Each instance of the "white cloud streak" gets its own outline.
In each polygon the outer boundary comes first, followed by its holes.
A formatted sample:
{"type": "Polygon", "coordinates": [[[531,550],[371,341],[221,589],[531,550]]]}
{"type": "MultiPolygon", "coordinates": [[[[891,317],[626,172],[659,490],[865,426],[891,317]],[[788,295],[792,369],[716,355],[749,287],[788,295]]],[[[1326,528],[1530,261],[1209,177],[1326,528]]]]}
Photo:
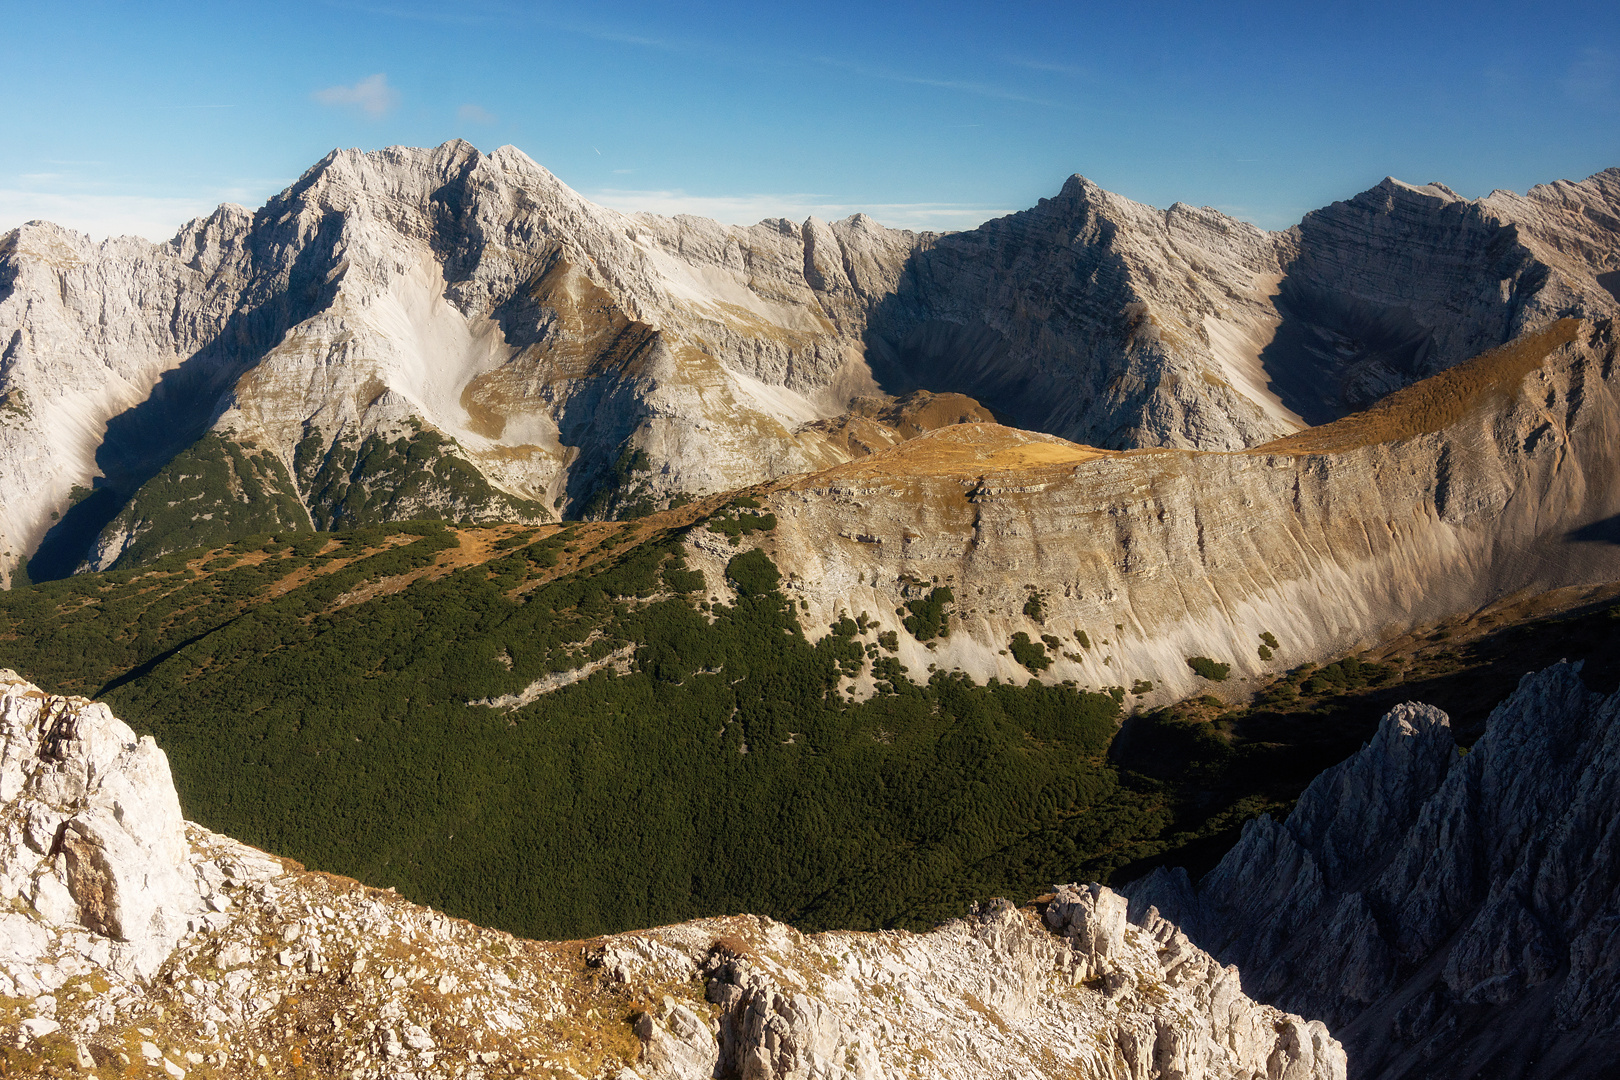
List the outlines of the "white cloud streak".
{"type": "Polygon", "coordinates": [[[193,218],[211,213],[219,202],[201,198],[69,193],[52,193],[0,188],[0,231],[7,231],[28,221],[44,220],[88,234],[97,240],[124,235],[139,236],[154,242],[166,241],[176,233],[181,225],[193,218]]]}
{"type": "Polygon", "coordinates": [[[751,225],[765,219],[780,218],[801,221],[811,216],[834,221],[858,213],[865,213],[886,226],[924,231],[946,231],[970,229],[987,220],[1010,213],[1011,209],[985,204],[939,203],[849,203],[828,201],[825,197],[807,194],[692,195],[680,190],[601,189],[583,194],[595,202],[627,213],[646,212],[667,216],[686,214],[711,218],[726,224],[751,225]]]}
{"type": "Polygon", "coordinates": [[[495,123],[497,119],[495,115],[477,104],[462,104],[457,111],[457,118],[459,122],[482,125],[490,125],[495,123]]]}
{"type": "Polygon", "coordinates": [[[388,85],[386,73],[378,73],[361,80],[352,86],[337,85],[316,91],[312,94],[313,100],[325,105],[337,107],[352,107],[373,118],[379,118],[388,114],[398,105],[400,98],[399,91],[388,85]]]}
{"type": "Polygon", "coordinates": [[[1030,70],[1044,73],[1059,74],[1072,77],[1082,77],[1090,74],[1088,70],[1079,66],[1021,58],[1009,61],[1016,66],[1030,70]]]}
{"type": "Polygon", "coordinates": [[[1059,109],[1072,108],[1062,103],[1026,95],[991,84],[961,80],[940,79],[913,75],[882,68],[875,68],[830,57],[816,57],[815,62],[821,65],[849,72],[862,77],[892,82],[947,90],[992,99],[1059,109]]]}
{"type": "Polygon", "coordinates": [[[1570,66],[1562,82],[1563,89],[1570,98],[1584,104],[1604,106],[1620,103],[1620,61],[1612,54],[1596,48],[1587,48],[1570,66]]]}

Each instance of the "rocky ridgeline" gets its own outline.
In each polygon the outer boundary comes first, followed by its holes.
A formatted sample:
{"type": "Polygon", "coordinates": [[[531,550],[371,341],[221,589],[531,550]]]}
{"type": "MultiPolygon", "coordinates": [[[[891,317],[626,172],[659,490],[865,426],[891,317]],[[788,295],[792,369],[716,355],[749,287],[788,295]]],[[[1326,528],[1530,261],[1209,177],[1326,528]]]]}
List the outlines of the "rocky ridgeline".
{"type": "MultiPolygon", "coordinates": [[[[780,483],[766,498],[779,525],[764,543],[813,629],[866,611],[881,625],[866,637],[898,628],[900,610],[948,587],[949,636],[919,641],[901,629],[898,658],[921,680],[931,666],[963,670],[978,678],[1072,680],[1089,687],[1153,685],[1135,701],[1151,706],[1206,692],[1240,697],[1301,662],[1325,662],[1511,594],[1620,579],[1620,546],[1613,542],[1620,492],[1611,481],[1620,463],[1620,378],[1614,322],[1568,320],[1409,389],[1416,397],[1249,451],[1219,454],[1169,450],[1101,454],[1042,435],[983,425],[953,425],[830,470],[780,483]],[[1200,655],[1232,665],[1223,685],[1200,678],[1186,661],[1200,655]],[[1029,670],[1008,647],[1022,632],[1051,666],[1029,670]],[[1266,658],[1258,648],[1267,632],[1281,644],[1266,658]]],[[[728,545],[701,532],[690,543],[690,560],[719,582],[728,545]]]]}
{"type": "Polygon", "coordinates": [[[1246,824],[1239,844],[1194,887],[1182,869],[1160,870],[1126,888],[1136,912],[1155,906],[1217,956],[1242,967],[1246,991],[1279,1006],[1325,1017],[1349,1048],[1352,1077],[1611,1077],[1620,1046],[1620,851],[1620,696],[1594,694],[1582,683],[1578,665],[1561,664],[1524,678],[1516,692],[1491,714],[1484,736],[1466,753],[1454,744],[1446,714],[1422,704],[1399,706],[1384,717],[1375,738],[1354,757],[1317,777],[1282,823],[1263,816],[1246,824]]]}
{"type": "Polygon", "coordinates": [[[139,556],[266,531],[422,517],[536,520],[666,501],[675,492],[715,492],[847,460],[852,445],[824,428],[860,398],[915,389],[971,395],[1021,426],[1108,448],[1244,449],[1321,421],[1565,315],[1599,319],[1620,311],[1609,286],[1620,260],[1620,170],[1470,202],[1437,185],[1385,184],[1307,216],[1297,229],[1271,234],[1206,208],[1151,209],[1074,176],[1053,199],[967,232],[940,236],[887,229],[861,214],[840,222],[770,220],[744,229],[695,218],[623,214],[591,204],[512,146],[485,155],[459,140],[434,149],[335,151],[256,212],[226,205],[160,245],[124,237],[102,243],[43,222],[0,235],[0,576],[52,531],[46,558],[55,571],[110,564],[135,544],[139,556]],[[72,510],[75,487],[108,491],[72,510]]]}
{"type": "Polygon", "coordinates": [[[1026,910],[999,901],[927,934],[802,933],[750,915],[707,920],[584,942],[533,943],[464,923],[347,879],[308,872],[182,821],[163,753],[95,703],[49,695],[7,672],[0,673],[5,911],[0,916],[0,1004],[8,1075],[162,1076],[485,1077],[524,1075],[654,1080],[1048,1076],[1340,1080],[1345,1054],[1321,1024],[1255,1004],[1243,995],[1236,969],[1220,965],[1155,913],[1130,924],[1124,898],[1100,886],[1064,886],[1026,910]]]}

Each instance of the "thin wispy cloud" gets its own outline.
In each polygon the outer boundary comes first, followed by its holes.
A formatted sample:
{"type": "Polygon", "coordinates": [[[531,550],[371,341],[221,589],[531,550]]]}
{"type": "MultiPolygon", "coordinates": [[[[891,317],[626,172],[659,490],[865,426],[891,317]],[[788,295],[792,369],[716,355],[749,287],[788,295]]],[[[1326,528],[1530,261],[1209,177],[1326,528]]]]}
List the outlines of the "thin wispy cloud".
{"type": "Polygon", "coordinates": [[[477,104],[462,104],[457,111],[457,118],[459,122],[482,125],[490,125],[495,123],[497,119],[495,115],[477,104]]]}
{"type": "Polygon", "coordinates": [[[701,47],[698,43],[670,40],[562,18],[531,6],[496,3],[480,3],[464,0],[452,11],[438,5],[347,3],[340,6],[378,17],[433,24],[462,25],[538,26],[612,43],[677,52],[687,52],[701,47]]]}
{"type": "MultiPolygon", "coordinates": [[[[593,39],[618,44],[622,44],[668,52],[682,52],[697,51],[699,47],[691,43],[632,34],[582,25],[570,25],[567,29],[593,39]]],[[[711,51],[706,48],[700,51],[711,51]]]]}
{"type": "Polygon", "coordinates": [[[1569,97],[1579,102],[1596,105],[1620,105],[1620,60],[1612,53],[1596,48],[1587,48],[1571,65],[1562,81],[1562,87],[1569,97]]]}
{"type": "Polygon", "coordinates": [[[1010,61],[1015,66],[1034,71],[1077,77],[1088,75],[1087,69],[1078,66],[1023,58],[1015,58],[1010,61]]]}
{"type": "Polygon", "coordinates": [[[494,13],[476,10],[477,5],[463,3],[454,12],[437,5],[422,7],[364,4],[344,4],[336,5],[374,16],[420,22],[449,25],[483,25],[490,21],[494,13]]]}
{"type": "Polygon", "coordinates": [[[28,221],[43,220],[85,233],[97,240],[126,235],[138,236],[154,242],[164,241],[173,236],[186,221],[212,213],[219,201],[202,198],[172,198],[129,195],[47,192],[0,188],[0,231],[7,231],[28,221]]]}
{"type": "Polygon", "coordinates": [[[992,99],[1057,108],[1071,108],[1061,103],[1027,95],[990,84],[973,81],[932,78],[863,65],[830,57],[815,57],[815,63],[845,71],[864,77],[904,84],[944,89],[992,99]]]}
{"type": "Polygon", "coordinates": [[[399,92],[388,84],[386,74],[378,73],[361,80],[352,86],[339,85],[329,87],[313,92],[312,99],[327,106],[355,108],[371,118],[381,118],[398,105],[400,98],[399,92]]]}
{"type": "MultiPolygon", "coordinates": [[[[980,81],[927,77],[825,56],[802,56],[775,52],[767,59],[719,46],[716,42],[701,39],[663,36],[573,19],[563,19],[525,7],[485,3],[470,5],[455,17],[445,16],[436,9],[402,5],[355,4],[356,9],[380,16],[419,21],[523,22],[607,43],[695,57],[728,67],[751,70],[779,72],[785,64],[831,67],[868,78],[952,91],[997,100],[1068,110],[1074,106],[980,81]]],[[[1083,68],[1032,60],[1014,62],[1029,69],[1076,75],[1086,74],[1083,68]]]]}
{"type": "Polygon", "coordinates": [[[835,202],[818,195],[802,193],[777,194],[695,195],[679,190],[601,189],[583,194],[595,202],[628,213],[645,212],[668,216],[686,214],[714,219],[726,224],[751,225],[763,220],[779,218],[802,221],[811,215],[831,222],[861,212],[890,227],[929,231],[969,230],[987,220],[1013,212],[1007,208],[984,204],[948,203],[869,203],[835,202]]]}
{"type": "Polygon", "coordinates": [[[210,214],[223,202],[252,207],[262,204],[270,194],[287,188],[293,178],[238,177],[223,185],[203,187],[181,195],[153,195],[116,191],[116,183],[97,175],[62,173],[31,173],[0,176],[0,233],[29,221],[42,220],[85,233],[98,240],[119,236],[139,236],[155,243],[169,239],[189,220],[210,214]]]}

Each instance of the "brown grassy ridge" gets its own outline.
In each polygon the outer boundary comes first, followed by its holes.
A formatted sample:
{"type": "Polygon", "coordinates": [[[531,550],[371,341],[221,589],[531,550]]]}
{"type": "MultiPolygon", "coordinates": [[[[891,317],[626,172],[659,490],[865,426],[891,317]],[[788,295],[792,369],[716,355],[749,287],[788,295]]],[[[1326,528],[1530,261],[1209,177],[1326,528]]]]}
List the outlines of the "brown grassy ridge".
{"type": "Polygon", "coordinates": [[[817,486],[824,483],[890,479],[923,476],[971,479],[990,473],[1047,467],[1070,468],[1077,464],[1117,453],[1077,444],[1052,436],[1006,427],[992,423],[963,423],[941,428],[827,470],[785,479],[780,486],[797,488],[817,486]]]}
{"type": "MultiPolygon", "coordinates": [[[[1583,322],[1577,318],[1564,318],[1391,394],[1363,411],[1237,453],[1298,455],[1342,452],[1444,430],[1481,406],[1515,398],[1526,375],[1540,367],[1553,352],[1578,340],[1583,322]]],[[[990,473],[1072,466],[1121,453],[1164,453],[1159,447],[1119,453],[991,423],[956,423],[831,468],[779,481],[771,487],[807,488],[829,483],[927,477],[968,479],[990,473]]],[[[1195,455],[1199,451],[1168,451],[1195,455]]]]}
{"type": "MultiPolygon", "coordinates": [[[[569,529],[574,539],[554,567],[533,569],[527,579],[510,594],[514,597],[607,559],[618,550],[683,530],[718,510],[740,495],[761,492],[767,485],[757,485],[750,488],[713,494],[687,504],[626,522],[610,521],[579,521],[533,526],[510,524],[450,527],[459,545],[438,553],[433,563],[395,576],[372,580],[336,600],[333,609],[400,592],[418,580],[437,580],[465,567],[486,563],[508,554],[497,542],[520,536],[539,541],[569,529]]],[[[297,585],[275,591],[277,596],[297,585]]]]}
{"type": "Polygon", "coordinates": [[[1559,348],[1571,344],[1580,336],[1581,319],[1564,318],[1384,397],[1364,411],[1266,443],[1247,452],[1255,454],[1303,454],[1336,452],[1407,439],[1445,429],[1485,402],[1516,398],[1521,381],[1559,348]]]}

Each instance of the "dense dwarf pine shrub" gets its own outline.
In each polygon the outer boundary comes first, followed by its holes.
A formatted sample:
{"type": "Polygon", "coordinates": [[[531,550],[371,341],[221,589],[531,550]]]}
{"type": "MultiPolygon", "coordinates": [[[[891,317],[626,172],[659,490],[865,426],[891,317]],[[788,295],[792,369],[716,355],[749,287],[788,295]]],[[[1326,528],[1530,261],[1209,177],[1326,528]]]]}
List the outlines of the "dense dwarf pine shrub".
{"type": "Polygon", "coordinates": [[[668,540],[607,547],[595,566],[524,589],[572,542],[572,533],[502,550],[495,559],[353,603],[358,588],[426,565],[457,539],[441,525],[383,526],[353,534],[254,538],[220,553],[229,567],[200,573],[175,556],[124,578],[95,574],[0,595],[0,660],[49,686],[105,695],[117,712],[167,749],[187,816],[320,869],[345,873],[466,917],[531,936],[572,937],[746,909],[812,927],[930,926],[986,895],[1032,895],[1054,880],[1095,879],[1152,850],[1171,819],[1165,798],[1152,783],[1121,776],[1105,757],[1120,712],[1115,697],[1068,687],[982,685],[943,671],[919,685],[893,656],[838,633],[809,644],[764,552],[742,551],[726,567],[738,600],[708,605],[668,540]],[[631,674],[605,669],[514,711],[477,704],[630,648],[631,674]],[[840,676],[870,662],[879,693],[857,704],[839,693],[840,676]],[[324,572],[276,596],[293,574],[324,572]]]}

